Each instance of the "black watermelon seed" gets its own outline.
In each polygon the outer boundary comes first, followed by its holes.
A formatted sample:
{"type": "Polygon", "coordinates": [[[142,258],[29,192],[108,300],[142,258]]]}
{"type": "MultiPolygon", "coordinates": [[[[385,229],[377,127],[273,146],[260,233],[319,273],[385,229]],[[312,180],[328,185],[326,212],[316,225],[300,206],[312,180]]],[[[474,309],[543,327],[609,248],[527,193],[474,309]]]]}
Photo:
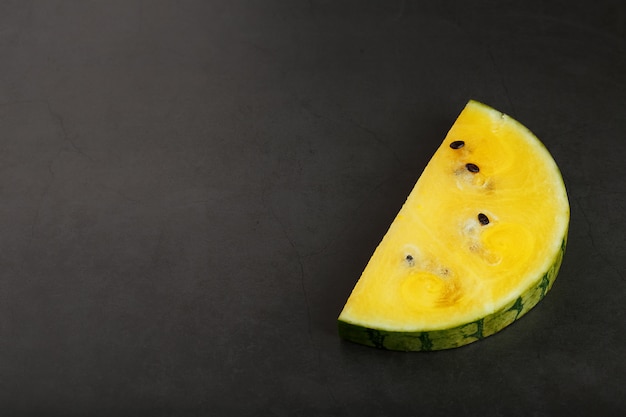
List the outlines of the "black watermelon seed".
{"type": "Polygon", "coordinates": [[[406,260],[410,262],[413,261],[413,256],[409,254],[410,255],[406,255],[406,260]]]}
{"type": "Polygon", "coordinates": [[[463,147],[464,145],[464,141],[458,140],[457,141],[453,141],[449,146],[453,149],[459,149],[463,147]]]}
{"type": "Polygon", "coordinates": [[[467,163],[466,166],[467,170],[473,173],[478,173],[479,171],[479,167],[476,165],[472,163],[467,163]]]}
{"type": "Polygon", "coordinates": [[[479,213],[478,216],[478,220],[482,226],[487,225],[490,223],[489,218],[483,213],[479,213]]]}

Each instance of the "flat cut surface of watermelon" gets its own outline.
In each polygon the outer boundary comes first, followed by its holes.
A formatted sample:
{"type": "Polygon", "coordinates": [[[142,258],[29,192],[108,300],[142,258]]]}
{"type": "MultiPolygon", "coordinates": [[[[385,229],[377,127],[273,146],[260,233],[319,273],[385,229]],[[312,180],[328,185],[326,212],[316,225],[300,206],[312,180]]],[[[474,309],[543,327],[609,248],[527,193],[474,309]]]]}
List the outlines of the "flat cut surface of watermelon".
{"type": "Polygon", "coordinates": [[[569,221],[569,205],[564,183],[557,165],[543,144],[525,127],[510,117],[476,101],[470,101],[463,110],[427,166],[368,263],[339,317],[339,334],[346,339],[371,346],[396,350],[435,350],[461,346],[496,333],[525,314],[543,298],[554,282],[564,255],[569,221]]]}

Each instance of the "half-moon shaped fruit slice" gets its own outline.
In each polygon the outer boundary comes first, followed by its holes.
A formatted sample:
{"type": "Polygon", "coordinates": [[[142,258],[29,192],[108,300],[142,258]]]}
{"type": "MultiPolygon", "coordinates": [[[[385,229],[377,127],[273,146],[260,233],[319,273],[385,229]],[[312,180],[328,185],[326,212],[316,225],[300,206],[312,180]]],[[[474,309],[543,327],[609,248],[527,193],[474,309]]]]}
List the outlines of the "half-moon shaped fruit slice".
{"type": "Polygon", "coordinates": [[[338,319],[339,335],[348,340],[380,348],[409,351],[446,349],[461,346],[494,334],[524,315],[543,298],[554,282],[564,255],[569,221],[569,204],[563,179],[555,162],[543,144],[526,128],[512,118],[476,101],[469,101],[427,166],[368,263],[338,319]]]}

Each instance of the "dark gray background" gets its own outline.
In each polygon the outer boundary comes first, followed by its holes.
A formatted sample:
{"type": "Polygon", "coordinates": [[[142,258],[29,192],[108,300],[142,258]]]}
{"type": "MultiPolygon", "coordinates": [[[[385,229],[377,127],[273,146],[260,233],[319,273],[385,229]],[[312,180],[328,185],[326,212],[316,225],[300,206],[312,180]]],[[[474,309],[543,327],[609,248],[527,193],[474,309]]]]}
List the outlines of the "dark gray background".
{"type": "Polygon", "coordinates": [[[622,415],[626,413],[625,261],[626,7],[623,1],[243,1],[13,1],[0,1],[0,414],[9,416],[84,415],[452,416],[498,415],[505,416],[622,415]],[[568,251],[558,280],[544,301],[520,321],[495,336],[460,349],[431,353],[387,352],[339,341],[334,322],[367,260],[430,157],[469,98],[479,99],[519,119],[543,140],[562,169],[570,197],[572,218],[568,251]]]}

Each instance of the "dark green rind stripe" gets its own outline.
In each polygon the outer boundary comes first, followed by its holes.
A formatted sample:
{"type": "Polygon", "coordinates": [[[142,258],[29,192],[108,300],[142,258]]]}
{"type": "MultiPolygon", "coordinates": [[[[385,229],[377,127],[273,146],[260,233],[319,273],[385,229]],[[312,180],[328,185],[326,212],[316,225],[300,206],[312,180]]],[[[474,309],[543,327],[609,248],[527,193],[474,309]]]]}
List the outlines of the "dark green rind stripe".
{"type": "Polygon", "coordinates": [[[382,349],[405,351],[425,351],[449,349],[462,346],[484,338],[496,333],[509,325],[524,315],[543,299],[552,286],[558,274],[564,256],[567,238],[567,234],[563,240],[559,251],[555,260],[549,269],[537,279],[533,285],[519,297],[492,314],[478,320],[456,327],[442,330],[407,332],[397,332],[378,329],[371,329],[343,321],[338,319],[338,330],[340,337],[353,342],[382,349]]]}

